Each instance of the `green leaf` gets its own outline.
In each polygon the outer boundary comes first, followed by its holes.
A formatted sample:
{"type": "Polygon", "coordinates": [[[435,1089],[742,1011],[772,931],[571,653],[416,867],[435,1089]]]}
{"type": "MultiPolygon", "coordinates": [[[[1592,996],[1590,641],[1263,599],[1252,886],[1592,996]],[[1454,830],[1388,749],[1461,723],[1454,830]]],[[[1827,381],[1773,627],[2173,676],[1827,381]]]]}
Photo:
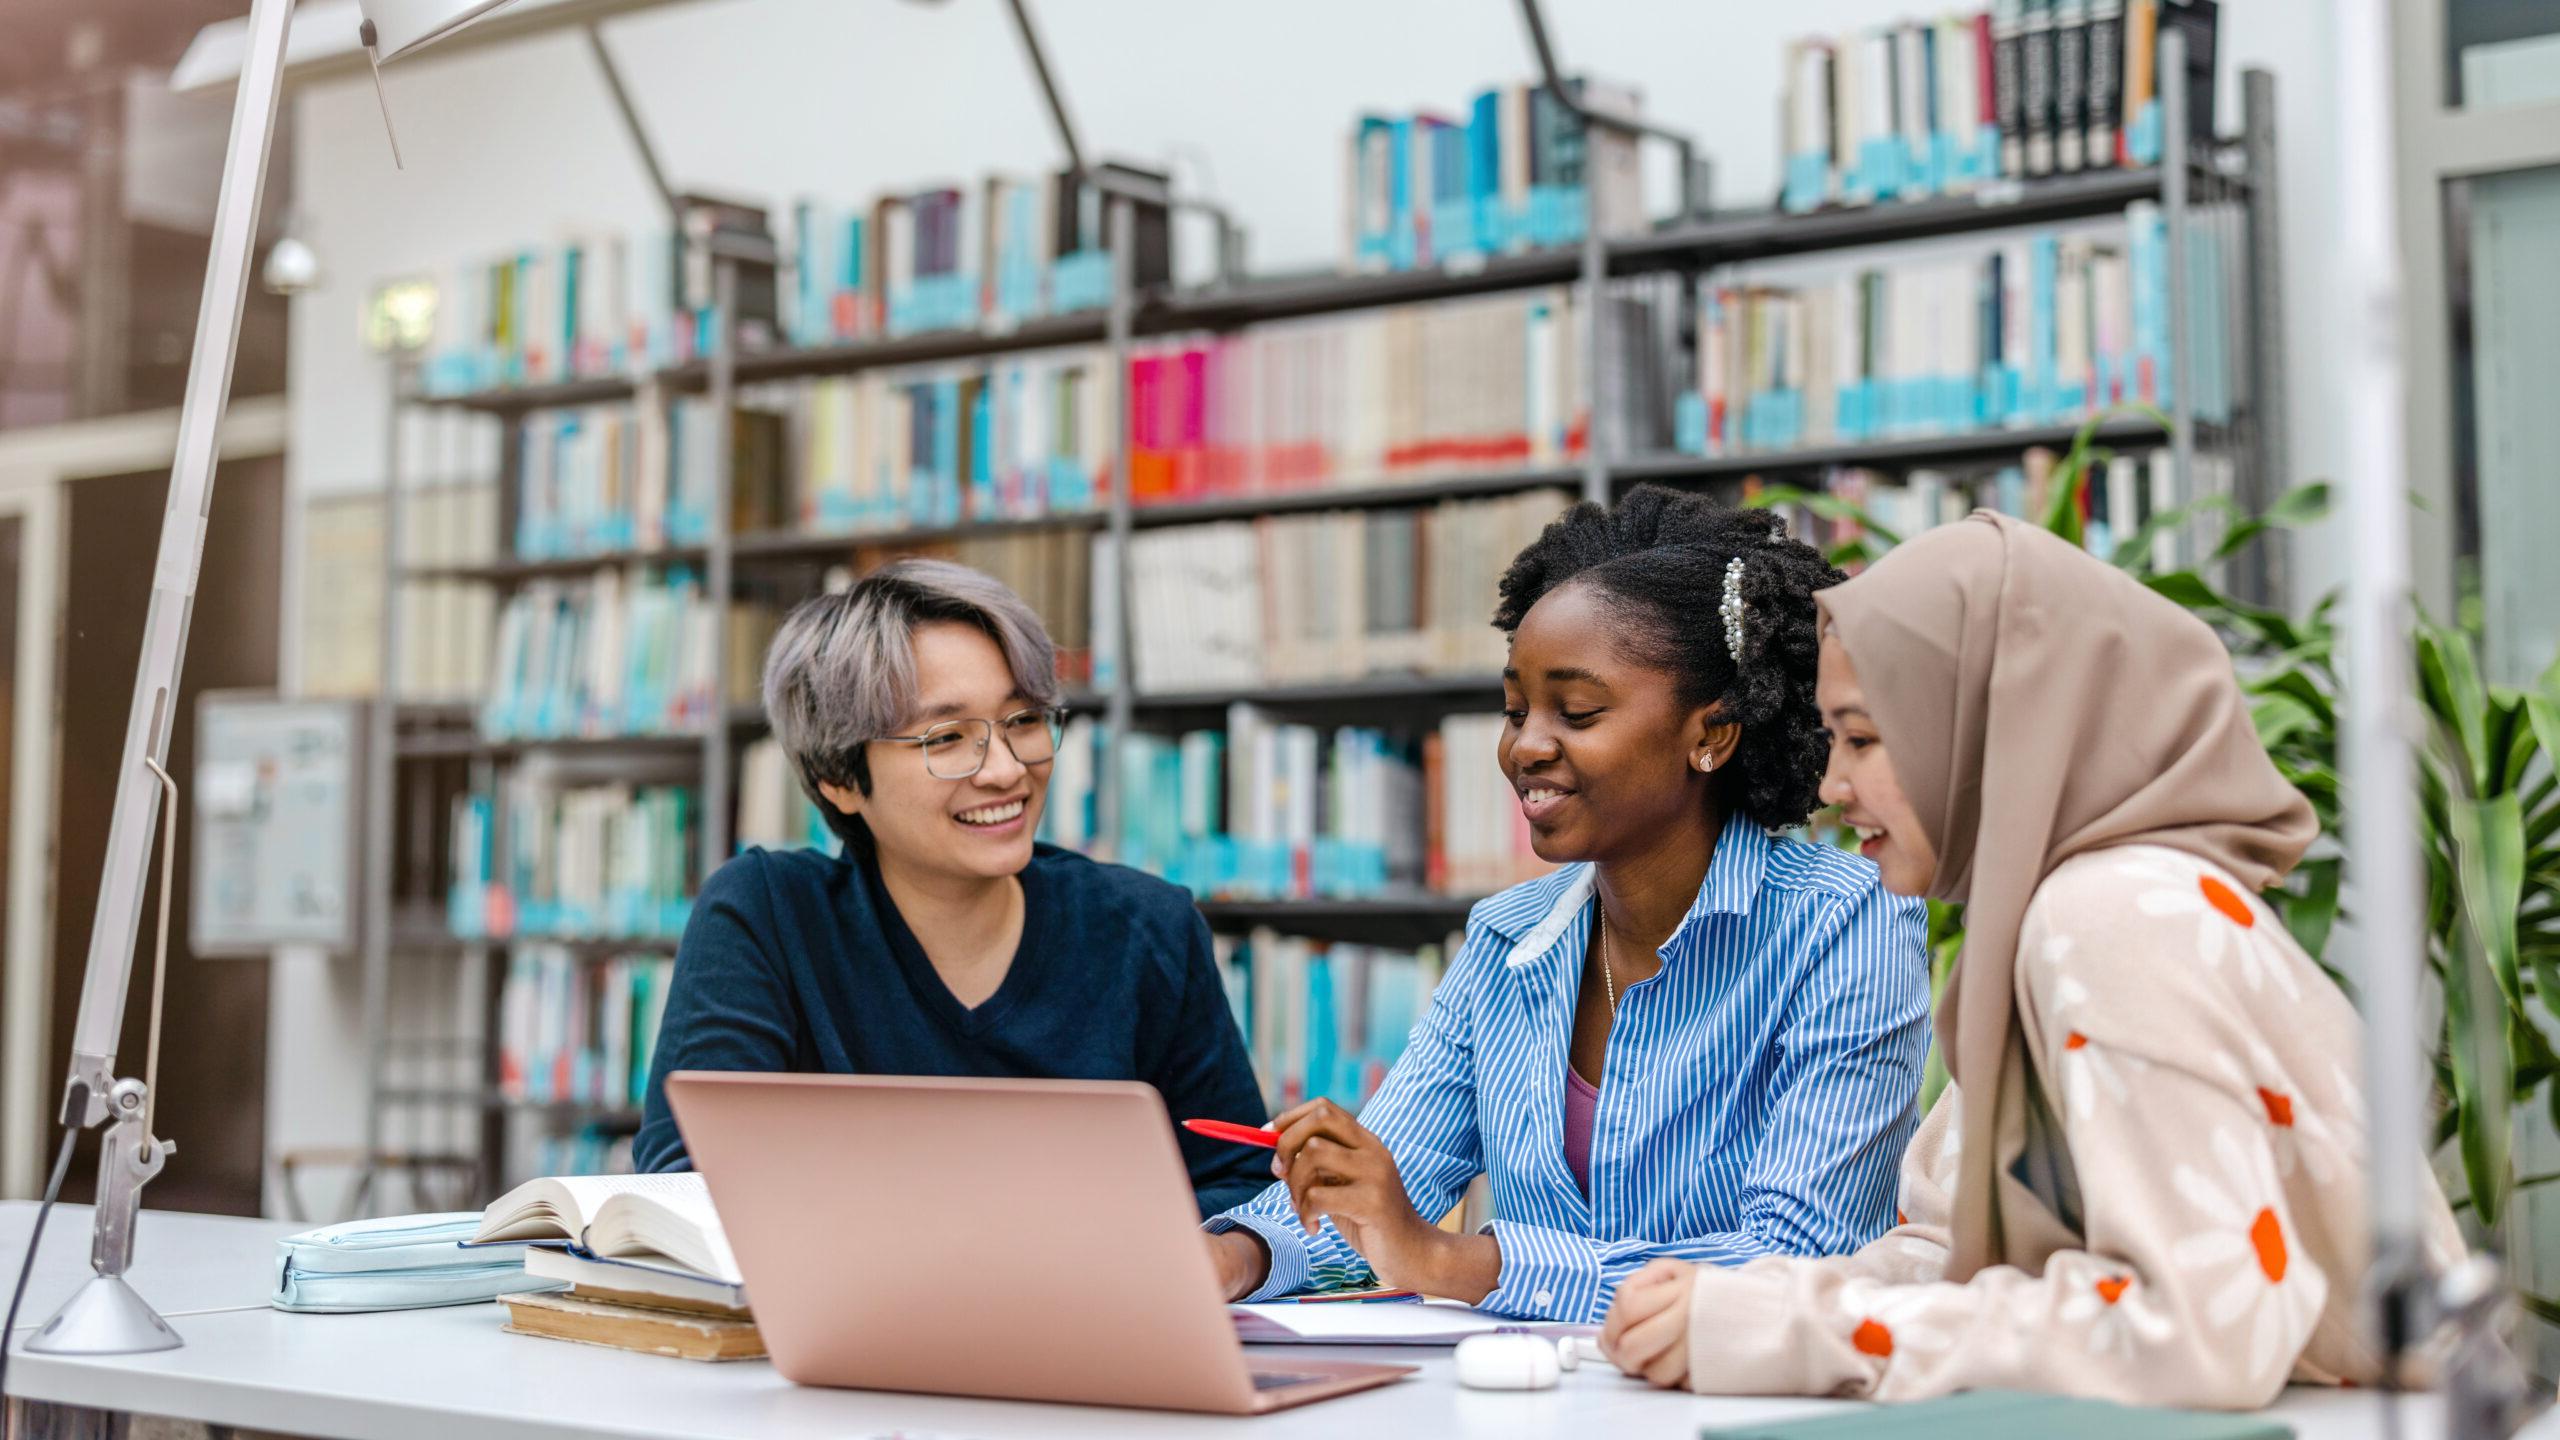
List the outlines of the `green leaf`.
{"type": "Polygon", "coordinates": [[[2515,1294],[2521,1308],[2546,1324],[2560,1327],[2560,1302],[2519,1289],[2515,1294]]]}
{"type": "Polygon", "coordinates": [[[2492,790],[2488,783],[2487,698],[2468,636],[2423,620],[2416,631],[2422,687],[2435,719],[2460,746],[2461,769],[2468,775],[2475,796],[2492,790]]]}
{"type": "Polygon", "coordinates": [[[2329,513],[2330,488],[2326,482],[2313,482],[2288,491],[2263,513],[2243,520],[2231,528],[2214,552],[2214,560],[2226,559],[2240,551],[2264,532],[2276,529],[2291,529],[2320,520],[2329,513]]]}
{"type": "Polygon", "coordinates": [[[2224,598],[2191,569],[2149,576],[2144,583],[2155,592],[2190,610],[2210,611],[2221,610],[2227,603],[2224,598]]]}
{"type": "Polygon", "coordinates": [[[2485,1225],[2495,1227],[2503,1209],[2509,1175],[2507,1099],[2512,1083],[2501,1010],[2485,964],[2469,945],[2443,987],[2446,1009],[2446,1055],[2451,1069],[2451,1120],[2468,1189],[2485,1225]]]}
{"type": "Polygon", "coordinates": [[[2530,728],[2543,754],[2555,772],[2560,774],[2560,694],[2553,693],[2554,687],[2560,685],[2560,663],[2556,663],[2553,671],[2545,674],[2542,693],[2527,694],[2524,698],[2524,707],[2530,728]]]}
{"type": "Polygon", "coordinates": [[[2298,892],[2279,892],[2287,896],[2281,907],[2288,930],[2308,954],[2317,960],[2325,954],[2326,943],[2339,912],[2341,864],[2336,857],[2304,862],[2295,872],[2304,887],[2298,892]]]}
{"type": "Polygon", "coordinates": [[[2262,700],[2252,707],[2252,721],[2262,745],[2272,751],[2296,735],[2320,729],[2320,717],[2294,696],[2278,694],[2262,700]]]}
{"type": "Polygon", "coordinates": [[[2456,856],[2456,878],[2470,935],[2508,1007],[2520,1010],[2523,1002],[2519,975],[2517,918],[2523,902],[2524,844],[2518,797],[2511,792],[2480,801],[2452,803],[2448,814],[2456,856]]]}
{"type": "Polygon", "coordinates": [[[2041,522],[2043,528],[2076,547],[2085,547],[2085,535],[2079,499],[2085,487],[2086,465],[2066,462],[2055,469],[2052,489],[2045,514],[2041,522]]]}

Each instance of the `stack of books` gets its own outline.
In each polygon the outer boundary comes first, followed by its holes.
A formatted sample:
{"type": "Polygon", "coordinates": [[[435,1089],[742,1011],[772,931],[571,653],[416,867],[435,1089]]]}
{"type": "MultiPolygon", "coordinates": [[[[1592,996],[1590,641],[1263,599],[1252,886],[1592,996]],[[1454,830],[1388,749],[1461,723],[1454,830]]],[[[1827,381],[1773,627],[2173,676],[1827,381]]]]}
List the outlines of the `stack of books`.
{"type": "Polygon", "coordinates": [[[1257,928],[1242,940],[1229,936],[1217,937],[1218,960],[1231,1004],[1273,1114],[1311,1098],[1327,1098],[1353,1109],[1371,1097],[1402,1052],[1461,936],[1452,935],[1444,945],[1412,950],[1312,940],[1257,928]]]}
{"type": "Polygon", "coordinates": [[[650,1067],[672,977],[674,960],[661,952],[584,962],[565,947],[535,943],[513,946],[499,996],[498,1090],[510,1099],[636,1110],[644,1103],[650,1067]]]}
{"type": "Polygon", "coordinates": [[[693,1173],[643,1176],[564,1176],[531,1181],[509,1192],[486,1209],[471,1245],[522,1246],[527,1274],[569,1285],[569,1290],[503,1297],[508,1332],[700,1360],[751,1359],[765,1354],[740,1273],[701,1178],[693,1173]]]}
{"type": "Polygon", "coordinates": [[[521,768],[509,773],[499,794],[466,793],[454,801],[452,878],[447,917],[455,934],[464,938],[593,940],[671,939],[682,934],[695,892],[697,799],[691,786],[567,783],[547,772],[521,768]],[[500,804],[504,806],[507,852],[499,856],[494,845],[500,804]]]}
{"type": "Polygon", "coordinates": [[[792,492],[781,513],[804,530],[865,532],[1092,511],[1102,503],[1111,481],[1119,400],[1115,373],[1104,351],[1072,350],[1021,356],[977,366],[945,367],[927,374],[878,372],[815,382],[799,390],[792,400],[792,492]]]}
{"type": "MultiPolygon", "coordinates": [[[[1592,129],[1547,87],[1512,82],[1477,93],[1462,120],[1427,112],[1406,116],[1363,114],[1350,137],[1344,175],[1348,215],[1343,264],[1350,271],[1408,270],[1488,255],[1578,243],[1595,222],[1603,234],[1627,233],[1647,220],[1636,137],[1607,127],[1592,129]]],[[[1631,88],[1576,78],[1568,82],[1575,98],[1591,110],[1633,118],[1641,115],[1641,99],[1631,88]]]]}
{"type": "Polygon", "coordinates": [[[2235,402],[2220,290],[2222,228],[2208,211],[2189,226],[2192,376],[2176,376],[2171,363],[2166,220],[2157,203],[2129,205],[2121,222],[2022,232],[1970,255],[1744,268],[1718,274],[1701,291],[1697,330],[1699,390],[1679,401],[1678,445],[1689,453],[1722,455],[2069,422],[2123,405],[2166,406],[2183,383],[2201,419],[2225,420],[2235,402]]]}
{"type": "MultiPolygon", "coordinates": [[[[950,329],[1005,328],[1042,316],[1098,308],[1108,303],[1110,282],[1104,195],[1066,170],[1044,179],[991,175],[973,184],[938,185],[880,197],[867,208],[844,209],[812,198],[795,205],[787,280],[787,334],[804,346],[950,329]]],[[[1171,222],[1165,199],[1135,201],[1137,285],[1159,284],[1171,276],[1171,222]]],[[[1169,196],[1167,175],[1126,165],[1105,164],[1116,180],[1169,196]]]]}
{"type": "Polygon", "coordinates": [[[1428,509],[1340,511],[1147,530],[1131,539],[1132,640],[1136,687],[1142,693],[1235,689],[1418,672],[1491,677],[1502,667],[1505,638],[1488,623],[1498,578],[1511,559],[1571,502],[1563,491],[1542,489],[1494,499],[1443,502],[1428,509]]]}
{"type": "Polygon", "coordinates": [[[1989,9],[1903,22],[1788,46],[1782,101],[1782,208],[1795,211],[1966,193],[1990,181],[2159,163],[2163,135],[2158,36],[2174,27],[2187,44],[2189,134],[2212,136],[2218,0],[2000,0],[1989,9]]]}

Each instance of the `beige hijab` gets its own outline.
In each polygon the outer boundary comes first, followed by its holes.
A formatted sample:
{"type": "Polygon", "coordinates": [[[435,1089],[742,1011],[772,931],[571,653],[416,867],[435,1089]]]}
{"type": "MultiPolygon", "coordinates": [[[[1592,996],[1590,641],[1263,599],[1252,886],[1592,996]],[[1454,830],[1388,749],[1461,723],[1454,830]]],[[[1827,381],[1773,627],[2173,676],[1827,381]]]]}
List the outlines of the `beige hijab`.
{"type": "Polygon", "coordinates": [[[1989,1264],[2016,1263],[2033,1267],[2070,1237],[2010,1172],[2025,1137],[2025,1061],[2012,1011],[2020,923],[2039,884],[2063,860],[2094,848],[2144,842],[2188,851],[2260,890],[2285,876],[2317,833],[2309,803],[2280,777],[2258,740],[2225,647],[2206,624],[2128,576],[2039,528],[1985,510],[1902,544],[1865,573],[1816,597],[1853,665],[1901,786],[1940,857],[1931,897],[1967,903],[1965,945],[1935,1017],[1940,1050],[1961,1087],[1961,1162],[1956,1189],[1949,1279],[1962,1280],[1989,1264]]]}

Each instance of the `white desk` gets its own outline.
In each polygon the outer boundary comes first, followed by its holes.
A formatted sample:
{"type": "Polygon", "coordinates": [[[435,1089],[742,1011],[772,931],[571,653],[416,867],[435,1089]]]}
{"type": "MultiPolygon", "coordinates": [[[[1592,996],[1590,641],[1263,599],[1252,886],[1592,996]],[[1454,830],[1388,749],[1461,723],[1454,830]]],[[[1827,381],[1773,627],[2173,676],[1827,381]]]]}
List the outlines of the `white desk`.
{"type": "MultiPolygon", "coordinates": [[[[1600,1369],[1574,1373],[1555,1391],[1525,1394],[1471,1393],[1455,1386],[1447,1351],[1364,1352],[1360,1357],[1421,1363],[1421,1374],[1395,1386],[1253,1420],[793,1387],[764,1363],[698,1364],[502,1334],[496,1305],[370,1315],[288,1315],[265,1308],[272,1241],[287,1225],[154,1213],[145,1216],[135,1285],[176,1319],[186,1347],[155,1355],[93,1359],[17,1354],[9,1367],[10,1391],[21,1398],[301,1434],[388,1440],[450,1440],[461,1433],[501,1440],[555,1440],[575,1436],[762,1437],[851,1440],[896,1434],[990,1440],[1038,1436],[1157,1438],[1231,1427],[1262,1440],[1337,1440],[1344,1435],[1463,1436],[1476,1440],[1607,1435],[1691,1439],[1705,1426],[1838,1408],[1818,1401],[1713,1399],[1658,1391],[1600,1369]]],[[[2278,1410],[2304,1437],[2383,1440],[2379,1396],[2309,1389],[2288,1393],[2278,1410]]],[[[65,1246],[51,1235],[27,1311],[40,1322],[39,1296],[65,1294],[86,1254],[86,1214],[58,1210],[65,1246]]],[[[0,1206],[0,1243],[24,1235],[31,1206],[0,1206]]],[[[2430,1400],[2412,1400],[2409,1435],[2428,1434],[2437,1412],[2430,1400]]]]}

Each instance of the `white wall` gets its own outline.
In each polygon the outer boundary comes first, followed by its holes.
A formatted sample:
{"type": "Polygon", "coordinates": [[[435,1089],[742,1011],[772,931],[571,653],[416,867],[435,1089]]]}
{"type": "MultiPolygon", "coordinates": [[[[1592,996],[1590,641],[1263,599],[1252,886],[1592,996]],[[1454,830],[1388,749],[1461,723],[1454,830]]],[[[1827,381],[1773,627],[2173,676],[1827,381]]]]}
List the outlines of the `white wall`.
{"type": "MultiPolygon", "coordinates": [[[[581,38],[566,34],[507,49],[400,64],[386,78],[408,169],[394,171],[369,81],[337,81],[296,96],[296,194],[327,283],[293,303],[290,482],[304,494],[378,485],[386,401],[383,369],[358,344],[359,308],[372,284],[421,266],[492,254],[576,225],[651,226],[656,206],[581,38]]],[[[1177,163],[1184,180],[1231,206],[1251,229],[1257,269],[1327,264],[1338,248],[1341,139],[1357,110],[1430,106],[1456,113],[1485,82],[1529,76],[1534,64],[1510,0],[1307,0],[1251,5],[1155,0],[1052,0],[1035,8],[1088,151],[1177,163]]],[[[1053,167],[1060,156],[999,0],[709,0],[616,22],[607,33],[674,184],[782,204],[804,193],[846,202],[936,179],[1053,167]]],[[[1915,0],[1798,0],[1784,5],[1701,0],[1549,0],[1551,30],[1568,65],[1640,87],[1650,114],[1690,133],[1717,165],[1720,204],[1753,204],[1774,192],[1779,59],[1784,42],[1938,8],[1915,0]]],[[[2327,237],[2335,232],[2327,41],[2317,0],[2232,0],[2225,8],[2224,112],[2236,126],[2238,68],[2263,64],[2278,74],[2292,448],[2297,478],[2334,473],[2337,451],[2327,237]]],[[[349,1003],[321,968],[277,967],[273,1093],[335,1093],[339,1104],[270,1114],[271,1146],[353,1142],[340,1060],[313,1054],[307,1091],[295,1077],[318,1020],[349,1003]]],[[[2316,588],[2335,577],[2312,543],[2301,569],[2316,588]]]]}

